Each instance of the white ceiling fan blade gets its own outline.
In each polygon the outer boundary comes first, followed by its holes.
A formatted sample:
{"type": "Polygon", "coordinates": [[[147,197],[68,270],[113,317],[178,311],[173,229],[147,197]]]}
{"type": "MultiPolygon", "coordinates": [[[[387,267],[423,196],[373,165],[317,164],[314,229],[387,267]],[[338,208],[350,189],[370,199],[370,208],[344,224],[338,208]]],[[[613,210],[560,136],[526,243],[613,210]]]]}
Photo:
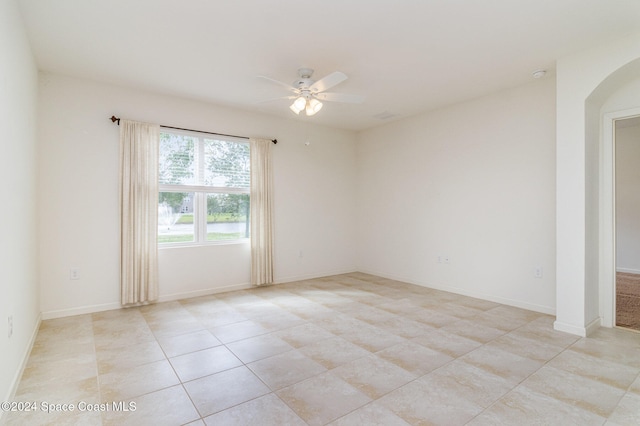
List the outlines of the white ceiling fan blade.
{"type": "Polygon", "coordinates": [[[346,80],[347,76],[342,72],[336,71],[313,83],[310,87],[311,92],[322,92],[346,80]]]}
{"type": "Polygon", "coordinates": [[[282,86],[293,92],[297,94],[299,93],[299,90],[289,84],[276,80],[266,76],[260,75],[259,74],[258,78],[261,78],[277,84],[282,86]]]}
{"type": "Polygon", "coordinates": [[[275,98],[271,98],[255,102],[258,104],[266,103],[284,99],[295,99],[299,97],[296,95],[292,95],[294,96],[284,96],[275,98]]]}
{"type": "Polygon", "coordinates": [[[324,93],[319,93],[314,96],[319,99],[325,101],[339,102],[350,103],[361,103],[365,100],[365,96],[347,94],[326,92],[324,93]]]}

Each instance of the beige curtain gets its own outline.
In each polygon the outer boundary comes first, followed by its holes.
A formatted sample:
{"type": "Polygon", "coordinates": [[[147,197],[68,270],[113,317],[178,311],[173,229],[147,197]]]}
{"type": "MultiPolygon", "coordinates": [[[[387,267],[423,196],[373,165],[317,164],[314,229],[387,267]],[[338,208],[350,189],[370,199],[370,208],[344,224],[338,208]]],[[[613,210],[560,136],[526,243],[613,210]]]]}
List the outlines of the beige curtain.
{"type": "Polygon", "coordinates": [[[272,176],[271,153],[272,141],[267,139],[250,139],[251,151],[251,177],[250,200],[251,244],[251,284],[256,286],[273,283],[273,228],[272,211],[273,207],[272,192],[272,176]]]}
{"type": "Polygon", "coordinates": [[[137,305],[152,302],[158,298],[157,260],[157,223],[158,201],[158,161],[159,125],[121,120],[120,125],[120,201],[121,247],[120,261],[121,301],[123,306],[137,305]]]}

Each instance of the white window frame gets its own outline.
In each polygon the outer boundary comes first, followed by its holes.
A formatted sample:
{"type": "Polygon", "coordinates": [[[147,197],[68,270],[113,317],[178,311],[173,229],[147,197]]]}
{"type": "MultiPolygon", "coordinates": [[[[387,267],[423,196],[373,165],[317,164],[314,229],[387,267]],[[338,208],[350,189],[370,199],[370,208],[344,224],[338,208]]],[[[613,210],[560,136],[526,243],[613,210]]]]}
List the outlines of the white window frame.
{"type": "MultiPolygon", "coordinates": [[[[222,187],[217,186],[197,185],[158,184],[158,192],[174,192],[193,193],[194,241],[176,242],[158,242],[158,248],[189,247],[207,245],[223,245],[243,243],[248,243],[251,238],[243,238],[211,241],[207,240],[207,194],[215,193],[226,194],[250,194],[250,188],[222,187]]],[[[249,141],[244,139],[230,136],[221,136],[198,132],[163,128],[161,126],[160,133],[167,133],[175,135],[180,135],[192,137],[197,139],[196,166],[196,182],[200,176],[204,176],[204,139],[215,140],[249,145],[249,141]]]]}

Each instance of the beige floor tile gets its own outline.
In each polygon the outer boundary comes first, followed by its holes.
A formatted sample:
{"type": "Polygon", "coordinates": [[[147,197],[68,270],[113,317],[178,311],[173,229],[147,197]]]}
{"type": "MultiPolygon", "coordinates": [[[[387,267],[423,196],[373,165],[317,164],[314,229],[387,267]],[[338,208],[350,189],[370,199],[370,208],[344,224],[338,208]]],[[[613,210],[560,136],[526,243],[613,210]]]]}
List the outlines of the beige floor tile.
{"type": "MultiPolygon", "coordinates": [[[[619,344],[614,342],[589,338],[584,338],[579,340],[571,346],[571,350],[600,358],[608,361],[622,364],[640,369],[640,346],[636,346],[625,344],[619,344]]],[[[640,333],[638,338],[640,342],[640,333]]]]}
{"type": "Polygon", "coordinates": [[[444,425],[448,426],[463,425],[482,411],[483,407],[465,398],[449,388],[438,388],[419,380],[410,383],[394,391],[379,399],[377,403],[382,405],[412,425],[444,425]]]}
{"type": "Polygon", "coordinates": [[[413,303],[411,299],[404,298],[402,299],[394,300],[390,302],[384,303],[376,306],[376,308],[387,311],[393,314],[401,315],[405,315],[409,312],[422,309],[421,307],[413,303]]]}
{"type": "Polygon", "coordinates": [[[200,419],[186,424],[183,426],[206,426],[204,420],[200,419]]]}
{"type": "Polygon", "coordinates": [[[366,324],[358,328],[339,334],[343,338],[371,352],[376,352],[399,343],[406,341],[406,339],[376,327],[366,324]]]}
{"type": "Polygon", "coordinates": [[[515,385],[523,380],[542,366],[543,362],[537,361],[495,348],[483,346],[459,358],[459,360],[482,369],[492,374],[494,374],[510,381],[515,385]]]}
{"type": "Polygon", "coordinates": [[[627,393],[621,400],[618,405],[608,419],[614,423],[620,425],[636,425],[640,424],[640,395],[632,393],[627,393]]]}
{"type": "Polygon", "coordinates": [[[244,364],[252,362],[294,349],[294,348],[283,340],[272,334],[263,335],[228,344],[227,346],[244,364]]]}
{"type": "Polygon", "coordinates": [[[370,352],[340,337],[333,337],[303,347],[298,350],[326,368],[331,369],[365,356],[370,355],[370,352]]]}
{"type": "Polygon", "coordinates": [[[94,402],[116,399],[138,403],[136,412],[40,413],[24,416],[6,415],[7,424],[205,424],[201,416],[208,416],[207,424],[294,424],[374,425],[439,424],[603,424],[614,426],[636,424],[640,393],[640,334],[620,329],[599,329],[584,339],[553,330],[555,317],[362,273],[352,273],[260,288],[52,320],[42,322],[16,394],[15,401],[94,402]],[[215,338],[212,329],[225,341],[215,338]]]}
{"type": "Polygon", "coordinates": [[[162,337],[157,340],[168,358],[200,350],[222,345],[222,343],[207,330],[203,330],[171,337],[162,337]]]}
{"type": "Polygon", "coordinates": [[[90,403],[100,403],[100,393],[97,376],[74,382],[53,382],[48,384],[44,383],[29,383],[21,382],[12,401],[31,402],[47,402],[57,404],[68,404],[83,401],[90,403]]]}
{"type": "Polygon", "coordinates": [[[441,329],[449,333],[453,333],[463,337],[477,341],[481,343],[486,343],[499,337],[507,333],[506,332],[495,328],[486,326],[473,322],[473,318],[469,320],[461,320],[449,325],[442,327],[441,329]]]}
{"type": "Polygon", "coordinates": [[[374,402],[373,402],[352,412],[351,413],[328,424],[328,426],[409,426],[409,424],[388,409],[374,402]]]}
{"type": "Polygon", "coordinates": [[[406,341],[375,353],[377,356],[391,362],[416,376],[421,376],[453,360],[454,358],[444,353],[430,349],[417,343],[409,341],[406,341]]]}
{"type": "Polygon", "coordinates": [[[210,329],[217,339],[224,343],[228,343],[268,333],[269,331],[256,322],[247,319],[246,321],[236,322],[235,323],[218,326],[210,329]]]}
{"type": "Polygon", "coordinates": [[[232,306],[239,306],[251,304],[258,304],[265,301],[250,290],[242,290],[236,291],[216,294],[217,299],[221,300],[227,303],[232,306]]]}
{"type": "Polygon", "coordinates": [[[266,315],[254,318],[255,323],[256,322],[266,329],[271,331],[275,331],[284,329],[303,324],[307,321],[291,313],[285,311],[285,312],[273,314],[266,315]]]}
{"type": "Polygon", "coordinates": [[[579,425],[583,426],[594,425],[602,425],[605,419],[590,412],[564,403],[555,399],[524,388],[518,387],[467,424],[471,426],[490,425],[579,425]]]}
{"type": "Polygon", "coordinates": [[[253,426],[257,425],[264,426],[306,426],[306,423],[274,394],[269,394],[217,413],[205,418],[205,421],[208,426],[253,426]]]}
{"type": "Polygon", "coordinates": [[[563,347],[550,344],[525,337],[521,334],[516,334],[510,333],[499,337],[492,341],[487,343],[487,347],[493,347],[535,360],[545,362],[550,360],[564,350],[563,347]]]}
{"type": "Polygon", "coordinates": [[[431,373],[420,378],[419,381],[435,389],[447,389],[447,391],[455,394],[484,408],[488,407],[507,393],[512,389],[513,383],[506,379],[461,361],[456,360],[431,373]]]}
{"type": "Polygon", "coordinates": [[[21,377],[21,384],[30,387],[40,385],[46,385],[76,382],[97,377],[96,358],[95,354],[79,353],[52,358],[44,362],[40,362],[36,359],[29,359],[21,377]]]}
{"type": "Polygon", "coordinates": [[[423,335],[434,329],[435,328],[423,323],[399,316],[394,316],[394,317],[377,323],[375,326],[401,337],[409,339],[423,335]]]}
{"type": "Polygon", "coordinates": [[[453,333],[449,333],[441,329],[437,329],[431,331],[424,335],[413,339],[411,341],[426,347],[446,354],[452,357],[456,358],[465,354],[483,345],[478,341],[466,338],[453,333]]]}
{"type": "Polygon", "coordinates": [[[334,334],[338,335],[356,330],[368,324],[366,322],[355,319],[346,314],[340,313],[338,314],[334,314],[318,317],[313,320],[313,324],[314,324],[334,334]]]}
{"type": "Polygon", "coordinates": [[[279,389],[296,383],[319,374],[325,372],[327,369],[296,350],[292,350],[267,358],[252,363],[247,365],[259,378],[273,390],[279,389]]]}
{"type": "Polygon", "coordinates": [[[370,402],[371,399],[343,380],[336,377],[328,372],[277,391],[277,395],[304,420],[311,426],[323,425],[344,415],[370,402]]]}
{"type": "Polygon", "coordinates": [[[127,347],[133,344],[148,342],[155,342],[156,339],[150,328],[146,325],[132,325],[131,327],[108,330],[96,330],[94,333],[94,337],[95,345],[97,350],[108,349],[119,347],[127,347]]]}
{"type": "Polygon", "coordinates": [[[251,400],[269,393],[269,388],[252,373],[247,367],[243,366],[211,375],[183,384],[202,417],[205,417],[226,409],[251,400]]]}
{"type": "Polygon", "coordinates": [[[157,341],[154,339],[150,341],[145,341],[138,343],[132,343],[127,346],[121,346],[97,348],[96,353],[97,365],[99,374],[104,374],[119,370],[131,368],[148,363],[166,359],[165,355],[157,341]]]}
{"type": "Polygon", "coordinates": [[[392,301],[391,299],[379,295],[374,293],[360,290],[353,290],[342,294],[346,297],[351,299],[356,302],[357,302],[371,306],[375,306],[392,301]]]}
{"type": "Polygon", "coordinates": [[[490,310],[491,314],[496,314],[510,321],[521,321],[530,322],[538,319],[542,317],[547,317],[549,316],[540,313],[511,306],[503,305],[499,305],[490,310]]]}
{"type": "Polygon", "coordinates": [[[567,347],[576,342],[580,337],[570,334],[557,331],[553,329],[553,321],[550,321],[548,316],[543,316],[531,322],[512,332],[511,333],[536,340],[563,347],[567,347]]]}
{"type": "Polygon", "coordinates": [[[591,339],[607,342],[611,342],[617,345],[629,346],[637,348],[640,348],[640,332],[622,328],[609,328],[601,327],[588,336],[591,339]]]}
{"type": "Polygon", "coordinates": [[[243,364],[233,353],[223,346],[215,347],[178,356],[170,359],[172,365],[181,381],[185,382],[233,368],[243,364]]]}
{"type": "Polygon", "coordinates": [[[141,396],[125,403],[135,403],[134,409],[127,411],[111,411],[103,412],[103,424],[106,426],[125,426],[129,425],[136,426],[142,425],[167,426],[172,426],[185,424],[199,419],[200,415],[196,410],[189,397],[182,386],[175,386],[141,396]]]}
{"type": "Polygon", "coordinates": [[[105,311],[91,314],[94,332],[104,331],[113,329],[128,328],[134,325],[140,325],[147,322],[138,308],[125,308],[108,311],[105,311]]]}
{"type": "Polygon", "coordinates": [[[329,338],[335,337],[335,335],[312,323],[306,323],[304,324],[285,329],[280,331],[274,332],[274,335],[288,343],[293,347],[298,348],[329,338]]]}
{"type": "Polygon", "coordinates": [[[461,305],[455,303],[455,299],[452,301],[443,303],[435,305],[431,308],[435,311],[462,319],[468,319],[473,317],[484,312],[483,310],[473,308],[461,305]]]}
{"type": "Polygon", "coordinates": [[[58,408],[53,408],[46,404],[43,411],[42,403],[47,401],[37,401],[38,411],[20,412],[12,412],[6,413],[6,417],[2,418],[3,425],[10,426],[38,426],[42,425],[69,426],[83,425],[90,426],[102,426],[101,412],[89,411],[81,411],[74,407],[74,411],[54,411],[58,408]]]}
{"type": "Polygon", "coordinates": [[[620,389],[562,370],[557,369],[549,366],[545,366],[525,380],[521,385],[539,393],[552,397],[565,403],[570,404],[604,417],[608,417],[613,411],[625,392],[620,389]]]}
{"type": "Polygon", "coordinates": [[[470,297],[460,296],[454,299],[456,304],[475,309],[483,311],[488,311],[501,305],[495,302],[479,299],[474,298],[470,297]]]}
{"type": "Polygon", "coordinates": [[[182,317],[179,319],[158,322],[149,324],[150,329],[157,339],[159,339],[181,335],[204,330],[205,328],[203,324],[189,314],[189,317],[182,317]]]}
{"type": "Polygon", "coordinates": [[[637,394],[640,395],[640,374],[631,385],[629,388],[629,392],[632,392],[637,394]]]}
{"type": "Polygon", "coordinates": [[[510,318],[506,321],[504,316],[492,309],[481,313],[471,318],[470,320],[478,324],[508,332],[516,329],[530,322],[529,320],[521,318],[510,318]]]}
{"type": "Polygon", "coordinates": [[[428,325],[435,328],[438,328],[455,323],[455,322],[460,321],[460,318],[449,315],[439,312],[435,311],[425,308],[420,308],[420,309],[406,313],[405,317],[428,325]]]}
{"type": "Polygon", "coordinates": [[[409,372],[399,367],[395,364],[385,360],[375,355],[370,355],[342,365],[331,371],[334,375],[344,380],[366,395],[373,399],[378,398],[391,391],[398,388],[415,379],[418,375],[409,372]]]}
{"type": "Polygon", "coordinates": [[[277,315],[287,313],[286,310],[275,304],[270,301],[259,298],[257,300],[250,303],[244,303],[234,304],[230,303],[236,310],[244,315],[249,319],[261,318],[270,315],[277,315]]]}
{"type": "Polygon", "coordinates": [[[293,295],[287,297],[276,299],[277,300],[271,299],[271,301],[291,313],[302,318],[308,318],[319,315],[331,313],[331,310],[327,307],[301,296],[293,295]]]}
{"type": "Polygon", "coordinates": [[[63,338],[48,342],[44,342],[37,338],[31,351],[29,361],[37,363],[46,363],[62,359],[83,357],[86,356],[93,356],[95,353],[95,344],[93,340],[93,335],[90,338],[84,339],[79,344],[78,340],[70,341],[63,338]]]}
{"type": "Polygon", "coordinates": [[[116,371],[106,374],[100,375],[99,379],[101,398],[101,402],[106,403],[128,400],[149,393],[173,386],[180,383],[170,363],[166,360],[162,360],[133,368],[116,371]]]}
{"type": "Polygon", "coordinates": [[[640,371],[636,368],[608,361],[569,349],[565,351],[550,361],[548,365],[560,369],[624,390],[628,389],[638,375],[640,371]]]}
{"type": "Polygon", "coordinates": [[[360,308],[352,310],[348,312],[349,316],[365,322],[369,324],[374,325],[397,317],[397,315],[385,310],[372,306],[361,304],[360,308]]]}
{"type": "Polygon", "coordinates": [[[232,307],[228,307],[224,309],[219,308],[202,312],[196,312],[192,314],[204,327],[211,328],[248,320],[249,318],[232,307]]]}

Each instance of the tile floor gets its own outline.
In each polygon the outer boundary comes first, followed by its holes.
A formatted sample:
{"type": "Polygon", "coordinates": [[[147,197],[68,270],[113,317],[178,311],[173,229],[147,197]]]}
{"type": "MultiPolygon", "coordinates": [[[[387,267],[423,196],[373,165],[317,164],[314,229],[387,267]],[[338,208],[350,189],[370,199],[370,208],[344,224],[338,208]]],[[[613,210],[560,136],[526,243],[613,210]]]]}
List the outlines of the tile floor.
{"type": "Polygon", "coordinates": [[[618,329],[601,329],[589,339],[553,331],[551,316],[359,273],[354,273],[318,279],[127,309],[43,321],[14,401],[36,402],[36,412],[9,413],[2,418],[7,424],[164,425],[459,425],[540,424],[563,425],[640,425],[640,334],[618,329]],[[65,406],[48,405],[52,412],[43,412],[43,404],[74,404],[75,411],[61,411],[65,406]],[[134,402],[136,411],[118,410],[134,402]]]}

